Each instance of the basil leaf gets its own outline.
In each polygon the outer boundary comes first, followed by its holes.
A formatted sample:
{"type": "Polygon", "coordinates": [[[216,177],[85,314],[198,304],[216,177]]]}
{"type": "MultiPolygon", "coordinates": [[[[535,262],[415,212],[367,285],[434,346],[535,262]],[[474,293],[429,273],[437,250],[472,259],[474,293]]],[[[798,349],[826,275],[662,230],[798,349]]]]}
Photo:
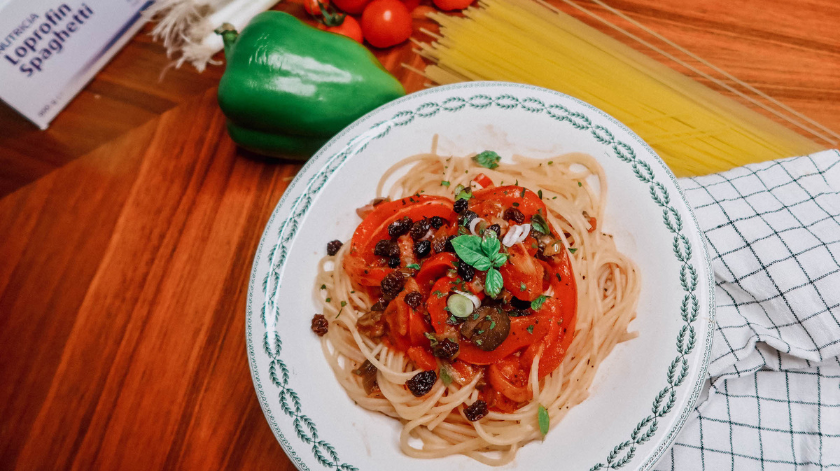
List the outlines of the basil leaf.
{"type": "Polygon", "coordinates": [[[538,311],[546,300],[547,296],[541,295],[535,299],[531,302],[531,307],[534,311],[538,311]]]}
{"type": "Polygon", "coordinates": [[[508,255],[503,253],[497,253],[494,257],[493,255],[492,263],[494,267],[501,267],[508,259],[508,255]]]}
{"type": "Polygon", "coordinates": [[[476,263],[472,265],[475,269],[481,271],[485,271],[491,268],[492,264],[490,260],[489,259],[485,257],[476,263]]]}
{"type": "Polygon", "coordinates": [[[546,221],[542,216],[538,214],[534,214],[531,218],[531,224],[533,229],[538,232],[542,234],[549,234],[549,230],[548,225],[546,221]]]}
{"type": "Polygon", "coordinates": [[[467,264],[475,267],[477,263],[481,262],[482,260],[487,261],[487,257],[482,253],[481,246],[481,239],[479,236],[471,235],[462,235],[452,239],[452,245],[457,255],[467,264]]]}
{"type": "Polygon", "coordinates": [[[550,418],[548,413],[544,406],[540,404],[538,410],[538,419],[540,431],[543,436],[544,436],[548,433],[549,429],[550,422],[550,418]]]}
{"type": "Polygon", "coordinates": [[[496,152],[492,151],[485,151],[473,157],[473,160],[481,166],[490,169],[494,169],[498,167],[498,163],[501,158],[496,152]]]}
{"type": "MultiPolygon", "coordinates": [[[[485,256],[489,257],[493,257],[498,253],[501,246],[500,241],[494,237],[489,236],[482,239],[480,247],[485,256]]],[[[489,231],[491,233],[495,235],[495,232],[489,231]]]]}
{"type": "Polygon", "coordinates": [[[489,268],[487,272],[485,283],[485,292],[489,295],[493,297],[497,296],[501,291],[503,287],[503,278],[500,272],[493,268],[489,268]]]}

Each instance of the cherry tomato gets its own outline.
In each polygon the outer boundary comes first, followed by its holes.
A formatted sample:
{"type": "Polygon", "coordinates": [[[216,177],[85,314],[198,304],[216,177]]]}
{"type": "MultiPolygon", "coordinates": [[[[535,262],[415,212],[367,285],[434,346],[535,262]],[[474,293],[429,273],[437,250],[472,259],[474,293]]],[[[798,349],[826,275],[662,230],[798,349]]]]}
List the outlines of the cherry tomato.
{"type": "Polygon", "coordinates": [[[339,9],[347,13],[352,14],[359,14],[363,12],[365,8],[371,0],[333,0],[333,4],[339,9]]]}
{"type": "Polygon", "coordinates": [[[321,23],[317,24],[319,29],[348,37],[360,43],[363,43],[363,36],[361,27],[356,19],[348,15],[344,17],[343,21],[339,24],[335,26],[328,26],[321,23]]]}
{"type": "Polygon", "coordinates": [[[412,33],[412,21],[411,14],[405,4],[398,0],[373,0],[364,10],[362,15],[361,24],[365,39],[374,47],[383,48],[392,46],[408,40],[412,33]]]}
{"type": "Polygon", "coordinates": [[[446,11],[457,10],[461,10],[466,8],[470,6],[473,2],[473,0],[433,0],[433,3],[440,9],[446,11]]]}
{"type": "Polygon", "coordinates": [[[319,4],[324,4],[325,6],[329,5],[329,0],[304,0],[304,7],[307,13],[314,16],[317,16],[321,14],[321,9],[319,4]]]}

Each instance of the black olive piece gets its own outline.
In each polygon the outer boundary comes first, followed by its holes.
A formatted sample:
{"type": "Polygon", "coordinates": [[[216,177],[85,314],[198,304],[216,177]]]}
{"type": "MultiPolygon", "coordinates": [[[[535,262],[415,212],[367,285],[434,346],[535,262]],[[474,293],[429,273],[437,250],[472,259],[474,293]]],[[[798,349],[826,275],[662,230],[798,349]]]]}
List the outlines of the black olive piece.
{"type": "Polygon", "coordinates": [[[399,249],[399,245],[394,241],[386,239],[378,241],[374,248],[374,255],[385,257],[399,257],[400,253],[399,249]]]}
{"type": "Polygon", "coordinates": [[[521,317],[530,315],[528,311],[524,310],[516,309],[514,309],[507,312],[509,317],[521,317]]]}
{"type": "Polygon", "coordinates": [[[530,308],[531,304],[529,301],[521,300],[515,297],[513,297],[510,302],[510,303],[513,307],[517,309],[524,310],[530,308]]]}
{"type": "Polygon", "coordinates": [[[467,320],[461,326],[460,331],[463,336],[471,341],[475,346],[484,351],[491,351],[497,348],[507,337],[510,331],[510,317],[503,311],[494,307],[486,306],[482,306],[471,315],[467,317],[467,320]]]}
{"type": "Polygon", "coordinates": [[[507,220],[514,220],[517,224],[521,224],[524,222],[525,218],[524,214],[520,210],[516,208],[511,207],[506,210],[503,215],[503,218],[507,220]]]}
{"type": "Polygon", "coordinates": [[[390,237],[396,238],[407,233],[411,229],[412,225],[412,221],[409,217],[405,217],[401,219],[393,222],[389,225],[388,230],[390,237]]]}
{"type": "Polygon", "coordinates": [[[492,231],[496,233],[497,238],[501,239],[501,230],[500,225],[496,224],[492,224],[485,229],[488,230],[492,231]]]}
{"type": "Polygon", "coordinates": [[[455,252],[454,246],[452,244],[452,240],[458,236],[451,235],[453,236],[451,236],[447,237],[444,249],[445,252],[455,252]]]}
{"type": "Polygon", "coordinates": [[[460,214],[467,210],[469,204],[467,199],[459,199],[454,202],[454,204],[453,208],[455,212],[460,214]]]}
{"type": "Polygon", "coordinates": [[[381,290],[384,298],[388,300],[396,298],[402,290],[405,284],[405,275],[401,272],[395,270],[384,277],[381,283],[381,290]]]}
{"type": "Polygon", "coordinates": [[[437,357],[451,360],[458,354],[459,350],[459,344],[451,339],[446,338],[441,341],[437,342],[432,348],[432,353],[437,357]]]}
{"type": "Polygon", "coordinates": [[[464,409],[464,413],[467,419],[472,422],[478,421],[484,417],[488,414],[488,407],[485,401],[481,400],[478,400],[472,404],[464,409]]]}
{"type": "Polygon", "coordinates": [[[414,222],[410,229],[409,233],[412,239],[416,241],[423,238],[427,234],[430,229],[431,225],[430,221],[425,218],[424,219],[414,222]]]}
{"type": "Polygon", "coordinates": [[[425,257],[429,255],[431,251],[431,243],[428,239],[423,241],[419,241],[414,244],[414,251],[417,256],[421,258],[425,257]]]}
{"type": "Polygon", "coordinates": [[[430,392],[437,379],[436,371],[430,370],[428,371],[424,371],[417,374],[405,383],[408,388],[415,397],[420,397],[430,392]]]}
{"type": "Polygon", "coordinates": [[[457,270],[458,275],[464,280],[462,281],[468,282],[472,281],[475,275],[475,268],[469,265],[460,259],[457,270]]]}
{"type": "Polygon", "coordinates": [[[395,268],[399,267],[401,262],[399,257],[393,257],[388,259],[388,266],[391,268],[395,268]]]}
{"type": "Polygon", "coordinates": [[[476,213],[472,211],[468,210],[464,212],[464,213],[459,219],[459,223],[461,226],[468,227],[471,221],[477,217],[478,217],[477,213],[476,213]]]}
{"type": "Polygon", "coordinates": [[[341,241],[337,240],[333,240],[327,244],[327,252],[329,256],[334,256],[339,250],[342,246],[343,244],[341,241]]]}
{"type": "Polygon", "coordinates": [[[446,222],[446,220],[439,216],[434,216],[429,220],[430,224],[434,229],[438,229],[443,226],[446,222]]]}
{"type": "Polygon", "coordinates": [[[417,291],[412,291],[414,292],[408,293],[405,297],[405,301],[409,306],[413,308],[417,308],[423,302],[423,297],[421,293],[417,291]]]}
{"type": "Polygon", "coordinates": [[[325,335],[328,331],[329,327],[329,323],[325,316],[321,314],[315,314],[311,322],[311,327],[312,331],[318,335],[319,337],[325,335]]]}

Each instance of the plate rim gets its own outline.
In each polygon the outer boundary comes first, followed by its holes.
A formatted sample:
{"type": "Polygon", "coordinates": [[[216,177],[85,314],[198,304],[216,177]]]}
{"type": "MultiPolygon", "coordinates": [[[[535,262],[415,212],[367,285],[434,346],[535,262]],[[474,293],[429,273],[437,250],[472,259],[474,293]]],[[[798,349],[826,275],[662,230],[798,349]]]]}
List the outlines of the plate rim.
{"type": "MultiPolygon", "coordinates": [[[[703,388],[709,367],[714,331],[716,310],[714,277],[706,238],[698,223],[693,209],[688,202],[676,177],[656,152],[631,129],[607,113],[586,102],[561,92],[532,85],[498,81],[475,81],[440,86],[412,93],[376,108],[355,121],[333,137],[307,161],[287,187],[266,223],[254,256],[249,282],[246,309],[246,345],[252,381],[263,413],[281,447],[298,469],[305,471],[310,470],[280,429],[269,404],[259,377],[253,334],[252,318],[259,315],[252,308],[257,287],[265,283],[257,278],[259,265],[265,250],[264,246],[270,239],[276,249],[282,232],[283,223],[276,234],[268,234],[279,212],[288,202],[296,187],[301,184],[308,185],[337,156],[351,147],[360,134],[343,146],[333,151],[327,151],[375,115],[423,96],[442,94],[463,89],[478,89],[489,90],[510,89],[529,90],[574,102],[605,119],[614,127],[623,131],[651,156],[653,160],[668,177],[676,190],[691,222],[690,233],[698,235],[700,257],[692,262],[706,269],[706,297],[709,301],[703,316],[695,312],[695,320],[705,319],[700,325],[705,325],[707,331],[702,357],[691,392],[678,417],[654,451],[635,469],[650,470],[671,446],[694,408],[703,388]],[[321,165],[321,170],[317,171],[304,182],[304,175],[317,164],[321,165]]],[[[592,467],[590,471],[609,467],[620,468],[633,461],[634,453],[623,453],[632,443],[628,440],[615,446],[604,464],[600,462],[592,467]]],[[[482,107],[491,107],[495,104],[504,108],[515,108],[519,106],[533,112],[512,95],[499,94],[495,99],[484,95],[489,102],[482,107]],[[500,105],[497,101],[504,98],[513,99],[517,104],[510,106],[500,105]]],[[[347,471],[358,471],[355,467],[346,463],[340,463],[330,444],[322,441],[334,457],[330,467],[347,471]]],[[[373,130],[378,126],[392,122],[404,112],[400,112],[385,121],[374,123],[367,131],[373,130]]],[[[600,127],[608,136],[613,137],[609,130],[600,126],[592,126],[587,116],[581,115],[590,130],[600,127]]],[[[424,103],[416,108],[406,123],[412,121],[422,108],[429,103],[424,103]]],[[[269,255],[269,267],[273,267],[276,254],[272,250],[264,255],[269,255]]],[[[644,418],[629,435],[638,435],[643,427],[644,418]]],[[[317,445],[312,446],[317,460],[323,464],[317,445]]],[[[651,184],[657,179],[652,170],[648,169],[651,184]]],[[[527,97],[539,102],[543,109],[537,111],[542,112],[548,107],[538,99],[527,97]]],[[[441,106],[436,104],[438,108],[423,117],[434,116],[441,106]]],[[[461,109],[469,102],[461,97],[461,109]]],[[[366,147],[366,143],[350,155],[360,152],[366,147]]],[[[390,128],[373,138],[383,137],[390,128]]],[[[281,390],[281,406],[285,407],[283,394],[281,390]]],[[[262,307],[263,313],[268,300],[267,296],[262,307]]],[[[637,170],[637,176],[644,182],[642,175],[637,170]]],[[[286,220],[296,215],[290,212],[286,220]]],[[[653,403],[661,402],[661,398],[656,398],[653,403]]],[[[596,132],[592,131],[596,139],[600,140],[596,132]]],[[[681,230],[671,232],[678,236],[681,230]]],[[[582,129],[569,119],[578,130],[582,129]]],[[[273,271],[268,269],[265,278],[273,271]]],[[[689,327],[693,322],[686,321],[689,327]]],[[[691,268],[689,262],[683,262],[691,268]]],[[[695,258],[688,256],[689,261],[695,258]]],[[[670,409],[661,416],[667,415],[670,409]]]]}

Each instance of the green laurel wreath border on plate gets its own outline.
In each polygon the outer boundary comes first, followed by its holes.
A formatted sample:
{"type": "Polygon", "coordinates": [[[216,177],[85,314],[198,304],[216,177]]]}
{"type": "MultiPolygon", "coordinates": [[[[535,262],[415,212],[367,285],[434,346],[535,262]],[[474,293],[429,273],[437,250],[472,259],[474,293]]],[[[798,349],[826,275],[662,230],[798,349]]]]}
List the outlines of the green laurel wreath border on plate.
{"type": "MultiPolygon", "coordinates": [[[[546,105],[541,99],[530,97],[520,99],[506,93],[491,97],[483,92],[467,98],[452,96],[440,103],[427,101],[415,109],[400,111],[387,120],[376,124],[354,138],[339,152],[328,157],[324,166],[309,178],[303,191],[290,206],[290,216],[282,222],[277,233],[277,241],[269,251],[269,271],[261,281],[261,289],[266,298],[260,310],[260,319],[265,330],[262,349],[271,360],[267,372],[272,385],[277,388],[280,408],[292,421],[297,436],[303,443],[310,445],[314,457],[323,467],[345,471],[359,471],[356,467],[341,461],[333,445],[319,438],[316,424],[303,413],[300,397],[289,385],[289,371],[281,358],[282,340],[274,327],[280,313],[274,301],[279,286],[281,271],[288,255],[288,249],[299,227],[299,221],[308,211],[314,198],[328,180],[348,158],[364,150],[370,142],[385,136],[395,127],[407,125],[416,119],[432,117],[441,112],[456,112],[466,108],[481,109],[493,106],[505,110],[520,108],[536,114],[544,113],[558,122],[567,122],[577,130],[588,131],[597,141],[610,149],[615,157],[630,165],[637,179],[648,186],[652,201],[663,209],[662,221],[666,229],[674,235],[672,250],[676,259],[682,264],[679,271],[680,283],[685,293],[680,314],[684,323],[676,339],[676,355],[666,372],[665,385],[653,400],[650,414],[641,419],[630,433],[628,439],[616,445],[603,461],[591,466],[590,471],[621,468],[631,462],[638,447],[653,438],[658,430],[659,420],[669,414],[676,402],[676,390],[686,379],[690,365],[687,358],[696,346],[695,322],[698,318],[700,304],[697,297],[698,273],[691,261],[695,250],[684,233],[684,223],[678,210],[671,203],[671,196],[664,185],[656,181],[653,170],[648,163],[637,159],[631,146],[616,140],[607,128],[595,124],[583,113],[571,111],[559,104],[546,105]]],[[[638,469],[649,469],[673,442],[699,396],[708,366],[714,325],[714,296],[711,270],[707,252],[704,248],[701,252],[706,268],[709,305],[706,319],[709,329],[699,373],[690,397],[675,425],[657,449],[638,469]]],[[[257,366],[252,326],[252,302],[260,257],[254,260],[249,289],[246,324],[246,338],[250,366],[257,394],[264,412],[275,435],[290,458],[300,470],[310,470],[280,430],[270,408],[257,366]]],[[[650,147],[615,119],[586,103],[561,93],[532,86],[499,82],[474,82],[439,87],[410,95],[384,106],[388,108],[422,95],[460,89],[504,87],[539,91],[572,100],[607,119],[625,131],[643,147],[647,148],[670,177],[696,228],[693,212],[685,200],[673,175],[650,147]]],[[[287,189],[268,222],[256,253],[261,254],[275,216],[300,179],[296,178],[287,189]]],[[[332,139],[324,149],[355,129],[364,117],[332,139]]],[[[321,151],[300,170],[300,176],[322,159],[321,151]]]]}

